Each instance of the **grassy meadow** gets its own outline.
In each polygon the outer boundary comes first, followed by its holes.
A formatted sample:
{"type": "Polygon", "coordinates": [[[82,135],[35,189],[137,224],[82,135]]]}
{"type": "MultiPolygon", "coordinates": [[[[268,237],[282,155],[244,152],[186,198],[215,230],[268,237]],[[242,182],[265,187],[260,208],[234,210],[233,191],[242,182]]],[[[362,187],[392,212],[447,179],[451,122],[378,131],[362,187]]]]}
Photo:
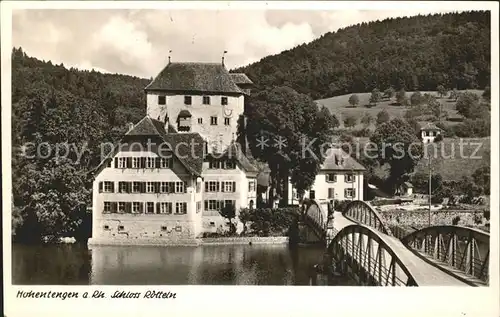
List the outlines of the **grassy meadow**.
{"type": "MultiPolygon", "coordinates": [[[[330,110],[330,112],[336,116],[340,123],[340,127],[344,128],[343,119],[346,116],[353,116],[357,118],[357,125],[351,129],[360,129],[364,127],[360,120],[366,113],[373,117],[372,122],[368,128],[374,129],[376,117],[379,112],[385,109],[389,114],[391,118],[403,117],[405,113],[410,107],[397,106],[395,97],[388,99],[384,99],[375,106],[369,108],[369,101],[371,93],[357,93],[359,100],[359,104],[355,107],[351,106],[348,100],[352,94],[348,94],[324,99],[316,100],[317,104],[323,105],[330,110]]],[[[421,95],[428,93],[437,97],[439,102],[442,104],[442,110],[448,113],[449,116],[456,117],[461,117],[457,112],[455,108],[456,104],[456,100],[450,100],[447,96],[443,98],[439,98],[437,91],[421,91],[421,95]]],[[[467,91],[477,93],[480,97],[484,90],[469,90],[467,91]]],[[[413,92],[410,91],[406,93],[406,94],[409,99],[413,92]]],[[[447,124],[454,124],[455,122],[446,121],[447,124]]]]}
{"type": "MultiPolygon", "coordinates": [[[[432,167],[433,173],[440,173],[444,180],[459,180],[464,176],[471,176],[476,169],[486,165],[490,165],[490,160],[491,138],[445,138],[440,142],[435,144],[431,144],[428,151],[432,158],[432,167]]],[[[429,165],[428,159],[421,159],[415,169],[415,173],[428,173],[429,165]]],[[[386,177],[388,174],[388,165],[379,168],[374,171],[379,177],[386,177]]],[[[354,138],[359,141],[361,151],[364,145],[369,141],[369,138],[354,138]]]]}

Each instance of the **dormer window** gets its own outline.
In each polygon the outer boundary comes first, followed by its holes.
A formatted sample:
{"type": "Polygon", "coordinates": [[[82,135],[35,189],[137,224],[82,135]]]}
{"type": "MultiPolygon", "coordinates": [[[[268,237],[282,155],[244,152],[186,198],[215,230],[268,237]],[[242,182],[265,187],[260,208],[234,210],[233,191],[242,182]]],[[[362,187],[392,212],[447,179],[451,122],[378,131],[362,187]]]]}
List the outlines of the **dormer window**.
{"type": "Polygon", "coordinates": [[[190,96],[184,96],[184,104],[187,105],[191,105],[192,103],[192,97],[190,96]]]}
{"type": "Polygon", "coordinates": [[[183,132],[189,132],[191,127],[191,116],[190,112],[186,110],[183,110],[179,113],[178,118],[178,131],[183,132]]]}
{"type": "Polygon", "coordinates": [[[204,96],[202,97],[203,105],[210,105],[210,96],[204,96]]]}
{"type": "Polygon", "coordinates": [[[166,96],[159,95],[158,98],[158,104],[161,105],[165,105],[166,103],[166,96]]]}
{"type": "Polygon", "coordinates": [[[221,105],[227,105],[228,103],[228,98],[226,97],[221,97],[221,105]]]}

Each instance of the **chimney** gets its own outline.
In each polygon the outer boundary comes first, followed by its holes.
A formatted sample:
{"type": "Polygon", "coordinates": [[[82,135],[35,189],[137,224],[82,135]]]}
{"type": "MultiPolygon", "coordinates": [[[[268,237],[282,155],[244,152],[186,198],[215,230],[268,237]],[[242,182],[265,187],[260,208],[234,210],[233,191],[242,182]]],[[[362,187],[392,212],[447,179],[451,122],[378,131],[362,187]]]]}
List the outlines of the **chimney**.
{"type": "Polygon", "coordinates": [[[171,56],[172,50],[169,50],[168,60],[168,64],[172,63],[171,62],[171,56]]]}
{"type": "Polygon", "coordinates": [[[225,66],[224,62],[225,58],[225,54],[227,53],[226,49],[223,53],[222,58],[222,65],[225,66]]]}
{"type": "Polygon", "coordinates": [[[128,128],[127,133],[131,131],[134,127],[134,124],[130,122],[128,124],[127,122],[127,126],[128,128]]]}

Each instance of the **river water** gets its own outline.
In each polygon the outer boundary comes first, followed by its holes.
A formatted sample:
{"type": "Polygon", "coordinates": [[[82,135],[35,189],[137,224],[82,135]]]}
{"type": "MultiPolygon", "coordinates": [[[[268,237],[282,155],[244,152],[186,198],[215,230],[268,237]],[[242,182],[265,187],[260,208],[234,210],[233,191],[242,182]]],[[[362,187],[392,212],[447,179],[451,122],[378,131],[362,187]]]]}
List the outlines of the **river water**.
{"type": "MultiPolygon", "coordinates": [[[[86,285],[90,284],[101,285],[310,285],[312,266],[322,262],[324,249],[320,247],[300,246],[294,250],[285,245],[236,245],[185,247],[121,246],[101,246],[88,248],[86,245],[70,244],[28,246],[14,244],[12,248],[12,283],[20,285],[38,284],[55,285],[86,285]]],[[[332,285],[353,285],[347,279],[339,277],[332,285]]]]}

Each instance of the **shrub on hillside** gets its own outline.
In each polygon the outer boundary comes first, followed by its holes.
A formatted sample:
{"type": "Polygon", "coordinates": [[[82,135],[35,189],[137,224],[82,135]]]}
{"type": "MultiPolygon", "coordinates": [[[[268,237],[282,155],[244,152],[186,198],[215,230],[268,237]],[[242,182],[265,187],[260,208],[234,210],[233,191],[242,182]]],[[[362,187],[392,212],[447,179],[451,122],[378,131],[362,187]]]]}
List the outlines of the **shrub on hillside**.
{"type": "Polygon", "coordinates": [[[422,94],[418,91],[417,91],[413,93],[410,98],[410,103],[412,107],[418,106],[418,105],[422,104],[423,100],[422,94]]]}
{"type": "Polygon", "coordinates": [[[459,216],[455,216],[452,220],[452,225],[456,226],[460,222],[460,218],[459,216]]]}
{"type": "Polygon", "coordinates": [[[348,101],[351,106],[356,107],[359,103],[359,98],[356,94],[352,94],[354,95],[351,95],[348,101]]]}
{"type": "Polygon", "coordinates": [[[480,137],[487,137],[491,135],[491,130],[490,123],[489,119],[477,119],[473,120],[471,119],[467,119],[461,124],[459,124],[453,127],[454,132],[457,137],[469,138],[480,137]]]}
{"type": "Polygon", "coordinates": [[[360,120],[362,124],[366,127],[367,127],[372,123],[373,119],[373,118],[370,114],[366,113],[365,113],[361,119],[362,120],[360,120]]]}
{"type": "Polygon", "coordinates": [[[358,130],[354,130],[350,131],[350,134],[354,137],[370,137],[372,133],[372,131],[371,130],[367,128],[365,128],[358,130]]]}
{"type": "Polygon", "coordinates": [[[442,122],[438,122],[440,123],[436,123],[436,126],[443,130],[443,133],[440,135],[444,135],[444,137],[451,138],[449,137],[454,137],[456,136],[455,131],[453,127],[446,124],[442,122]]]}
{"type": "Polygon", "coordinates": [[[381,110],[377,115],[376,121],[377,125],[379,125],[389,121],[390,119],[389,113],[385,110],[381,110]]]}
{"type": "Polygon", "coordinates": [[[357,118],[351,115],[347,115],[349,116],[345,116],[344,121],[343,119],[344,125],[345,127],[350,128],[354,127],[355,126],[357,122],[357,118]]]}

